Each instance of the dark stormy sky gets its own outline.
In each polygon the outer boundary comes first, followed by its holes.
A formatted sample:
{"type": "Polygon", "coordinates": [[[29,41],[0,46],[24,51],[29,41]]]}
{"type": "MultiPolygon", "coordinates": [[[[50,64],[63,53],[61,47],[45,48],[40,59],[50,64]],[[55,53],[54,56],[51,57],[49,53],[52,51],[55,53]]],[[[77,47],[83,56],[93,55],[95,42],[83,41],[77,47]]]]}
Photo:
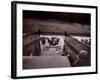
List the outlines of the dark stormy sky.
{"type": "Polygon", "coordinates": [[[52,12],[38,11],[25,11],[24,9],[23,14],[23,18],[31,18],[36,19],[47,20],[52,19],[62,21],[66,22],[64,21],[69,22],[73,22],[82,24],[86,24],[90,25],[90,20],[91,16],[90,18],[91,15],[90,14],[80,13],[69,13],[65,12],[67,13],[63,12],[52,12]]]}

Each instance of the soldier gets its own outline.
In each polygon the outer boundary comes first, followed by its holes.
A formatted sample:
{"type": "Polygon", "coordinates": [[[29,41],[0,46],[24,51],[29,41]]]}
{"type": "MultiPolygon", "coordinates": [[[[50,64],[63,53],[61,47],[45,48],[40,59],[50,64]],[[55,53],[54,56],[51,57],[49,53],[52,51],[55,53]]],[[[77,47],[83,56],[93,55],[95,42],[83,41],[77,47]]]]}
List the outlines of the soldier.
{"type": "Polygon", "coordinates": [[[45,38],[42,38],[41,40],[43,45],[45,45],[45,41],[46,43],[45,38]]]}
{"type": "Polygon", "coordinates": [[[76,66],[88,66],[89,64],[88,56],[88,52],[86,50],[82,50],[78,53],[80,54],[78,55],[76,60],[75,60],[73,65],[76,66]]]}

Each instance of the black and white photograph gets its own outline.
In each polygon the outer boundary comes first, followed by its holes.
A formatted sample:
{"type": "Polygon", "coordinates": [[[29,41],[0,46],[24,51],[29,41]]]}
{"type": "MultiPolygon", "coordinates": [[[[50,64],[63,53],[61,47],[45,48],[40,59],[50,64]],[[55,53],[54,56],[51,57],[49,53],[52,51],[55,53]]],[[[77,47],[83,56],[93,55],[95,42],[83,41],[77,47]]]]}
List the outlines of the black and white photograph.
{"type": "Polygon", "coordinates": [[[14,78],[35,77],[57,76],[64,75],[69,75],[86,74],[97,73],[97,53],[96,49],[97,45],[96,41],[97,35],[96,30],[97,32],[97,8],[96,6],[76,5],[53,4],[39,3],[23,2],[19,2],[16,1],[12,2],[12,15],[13,13],[12,20],[12,32],[13,32],[12,36],[13,44],[15,44],[16,45],[12,45],[13,49],[12,54],[12,77],[14,78]]]}
{"type": "Polygon", "coordinates": [[[68,13],[52,12],[34,11],[23,11],[23,69],[32,69],[45,68],[49,68],[68,67],[73,67],[90,66],[91,64],[91,57],[90,59],[91,54],[90,49],[91,51],[91,37],[90,33],[91,31],[90,18],[90,14],[74,13],[68,13]]]}

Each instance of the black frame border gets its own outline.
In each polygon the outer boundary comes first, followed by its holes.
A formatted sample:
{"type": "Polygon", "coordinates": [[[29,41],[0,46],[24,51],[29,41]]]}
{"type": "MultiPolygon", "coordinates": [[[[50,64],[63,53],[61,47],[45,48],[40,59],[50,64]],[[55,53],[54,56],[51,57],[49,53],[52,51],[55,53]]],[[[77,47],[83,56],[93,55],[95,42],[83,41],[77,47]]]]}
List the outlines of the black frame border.
{"type": "Polygon", "coordinates": [[[80,75],[93,74],[97,74],[98,72],[98,7],[97,6],[93,6],[81,5],[65,4],[50,3],[35,2],[31,2],[19,1],[12,1],[11,4],[11,78],[16,79],[31,78],[37,78],[42,77],[40,78],[45,77],[52,77],[61,76],[65,76],[80,75]],[[17,74],[17,70],[16,66],[17,60],[16,61],[17,57],[16,55],[17,53],[17,38],[16,40],[17,34],[16,35],[17,29],[17,23],[16,25],[17,19],[17,14],[16,16],[17,10],[17,6],[16,8],[17,4],[21,4],[34,5],[45,5],[54,6],[58,6],[73,7],[88,8],[92,8],[96,9],[96,43],[95,41],[96,47],[96,70],[95,68],[96,71],[95,72],[91,72],[77,73],[67,73],[69,74],[66,73],[62,74],[58,74],[44,75],[30,76],[24,76],[18,77],[17,74]]]}

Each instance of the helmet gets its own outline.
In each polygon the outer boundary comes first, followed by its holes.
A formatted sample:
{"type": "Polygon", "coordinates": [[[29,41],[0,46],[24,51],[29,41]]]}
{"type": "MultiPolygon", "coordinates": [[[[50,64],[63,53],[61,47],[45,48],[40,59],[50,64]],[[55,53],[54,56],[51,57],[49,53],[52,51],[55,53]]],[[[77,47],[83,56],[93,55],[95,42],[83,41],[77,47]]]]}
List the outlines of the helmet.
{"type": "Polygon", "coordinates": [[[79,53],[79,58],[84,59],[86,59],[88,56],[88,52],[85,50],[81,50],[79,53]]]}

